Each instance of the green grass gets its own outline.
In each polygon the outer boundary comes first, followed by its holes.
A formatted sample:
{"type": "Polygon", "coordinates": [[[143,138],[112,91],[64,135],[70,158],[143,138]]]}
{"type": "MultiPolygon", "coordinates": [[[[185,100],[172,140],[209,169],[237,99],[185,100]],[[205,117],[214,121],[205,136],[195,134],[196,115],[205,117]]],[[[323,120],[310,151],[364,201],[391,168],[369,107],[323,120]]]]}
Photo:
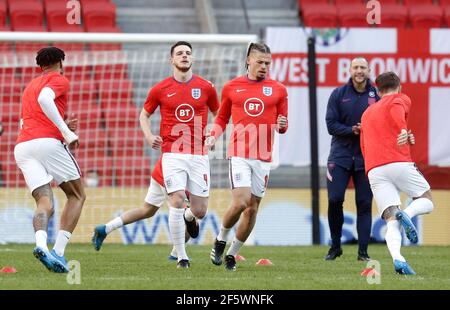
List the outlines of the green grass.
{"type": "Polygon", "coordinates": [[[323,246],[293,247],[276,247],[246,246],[240,251],[247,261],[239,262],[237,272],[226,272],[222,266],[213,266],[209,258],[210,247],[188,245],[188,252],[192,260],[190,270],[178,270],[174,262],[168,262],[167,257],[171,247],[166,245],[116,245],[106,244],[100,252],[95,252],[89,244],[69,244],[66,254],[69,259],[79,260],[81,267],[81,285],[69,285],[66,280],[66,275],[50,273],[32,255],[33,245],[0,245],[0,266],[13,266],[19,271],[15,274],[0,274],[0,289],[161,289],[177,290],[214,289],[271,289],[275,290],[282,289],[290,290],[307,289],[351,289],[363,290],[386,289],[450,289],[450,247],[438,247],[424,246],[403,248],[402,252],[419,275],[408,277],[395,274],[386,246],[382,245],[370,245],[369,254],[381,263],[381,285],[368,285],[366,278],[359,275],[367,264],[356,260],[356,247],[352,245],[342,247],[345,254],[332,263],[322,260],[328,248],[323,246]],[[260,258],[268,258],[275,264],[271,266],[256,266],[255,262],[260,258]]]}

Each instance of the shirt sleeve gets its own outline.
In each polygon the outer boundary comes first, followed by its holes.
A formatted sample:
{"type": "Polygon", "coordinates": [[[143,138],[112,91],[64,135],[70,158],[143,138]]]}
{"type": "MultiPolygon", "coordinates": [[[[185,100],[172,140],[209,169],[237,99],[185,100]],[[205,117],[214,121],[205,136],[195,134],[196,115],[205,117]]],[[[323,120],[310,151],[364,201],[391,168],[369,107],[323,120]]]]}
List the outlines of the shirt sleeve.
{"type": "Polygon", "coordinates": [[[57,98],[67,93],[70,85],[68,79],[64,78],[63,76],[55,75],[56,76],[50,79],[50,80],[45,87],[48,87],[52,89],[55,94],[55,98],[57,98]]]}
{"type": "Polygon", "coordinates": [[[338,107],[339,101],[338,92],[336,88],[331,95],[328,102],[326,114],[326,122],[328,131],[330,135],[337,136],[348,136],[353,135],[352,127],[344,124],[340,122],[340,113],[338,107]]]}
{"type": "Polygon", "coordinates": [[[230,89],[226,86],[225,86],[222,91],[222,100],[220,108],[218,114],[215,119],[212,130],[211,131],[211,135],[217,138],[224,132],[231,116],[231,110],[232,104],[228,89],[230,89]]]}
{"type": "Polygon", "coordinates": [[[216,89],[212,83],[210,85],[209,92],[210,94],[207,103],[208,106],[210,111],[212,112],[216,112],[219,108],[220,106],[218,97],[216,89]]]}
{"type": "Polygon", "coordinates": [[[159,94],[157,87],[152,87],[148,94],[148,95],[143,107],[146,111],[148,113],[152,115],[159,105],[159,101],[158,92],[159,94]]]}
{"type": "Polygon", "coordinates": [[[400,132],[401,129],[407,129],[407,123],[405,107],[404,106],[400,101],[394,100],[389,112],[391,117],[393,121],[393,126],[397,127],[395,129],[400,132]]]}
{"type": "MultiPolygon", "coordinates": [[[[286,87],[282,86],[281,95],[279,100],[277,104],[277,118],[279,114],[280,115],[285,116],[287,119],[288,115],[288,95],[286,87]]],[[[278,129],[278,132],[281,134],[285,133],[287,131],[288,127],[288,123],[287,121],[286,127],[282,129],[278,129]]]]}

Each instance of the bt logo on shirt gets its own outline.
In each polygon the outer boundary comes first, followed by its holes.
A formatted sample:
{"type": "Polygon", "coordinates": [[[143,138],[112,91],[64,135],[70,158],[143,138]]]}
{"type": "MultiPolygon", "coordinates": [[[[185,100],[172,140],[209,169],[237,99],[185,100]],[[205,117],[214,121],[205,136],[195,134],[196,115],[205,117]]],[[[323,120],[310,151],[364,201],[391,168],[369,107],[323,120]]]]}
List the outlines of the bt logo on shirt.
{"type": "Polygon", "coordinates": [[[255,117],[259,116],[263,113],[264,109],[264,103],[261,99],[257,98],[250,98],[246,100],[244,104],[244,109],[247,115],[252,116],[250,117],[255,117]]]}
{"type": "Polygon", "coordinates": [[[190,105],[185,103],[178,106],[175,112],[175,115],[178,121],[185,123],[191,121],[193,118],[195,113],[193,107],[190,105]]]}

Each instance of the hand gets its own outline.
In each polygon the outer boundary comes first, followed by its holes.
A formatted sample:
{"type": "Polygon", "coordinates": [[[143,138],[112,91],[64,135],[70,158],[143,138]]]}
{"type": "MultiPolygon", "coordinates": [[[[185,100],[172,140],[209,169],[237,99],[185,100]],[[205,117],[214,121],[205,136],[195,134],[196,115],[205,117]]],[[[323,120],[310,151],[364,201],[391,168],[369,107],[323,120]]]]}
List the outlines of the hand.
{"type": "Polygon", "coordinates": [[[398,146],[404,145],[408,143],[408,136],[409,138],[408,131],[406,129],[402,129],[400,133],[397,137],[397,145],[400,145],[398,146]]]}
{"type": "Polygon", "coordinates": [[[210,149],[213,150],[214,148],[214,146],[216,142],[216,140],[214,136],[211,136],[211,134],[209,131],[207,134],[206,132],[205,138],[206,136],[205,142],[205,146],[210,149]]]}
{"type": "Polygon", "coordinates": [[[414,145],[415,144],[415,140],[414,133],[413,135],[410,129],[408,132],[408,140],[411,145],[414,145]]]}
{"type": "Polygon", "coordinates": [[[152,136],[148,141],[151,147],[156,150],[160,149],[162,144],[163,140],[160,136],[152,136]]]}
{"type": "Polygon", "coordinates": [[[69,147],[70,150],[73,150],[79,148],[79,141],[77,140],[73,141],[75,142],[70,143],[68,147],[69,147]]]}
{"type": "Polygon", "coordinates": [[[359,135],[361,130],[361,124],[359,123],[355,124],[357,125],[352,126],[352,130],[355,135],[359,135]]]}
{"type": "Polygon", "coordinates": [[[278,115],[277,120],[277,125],[279,130],[281,129],[285,129],[287,125],[287,121],[288,121],[286,116],[280,115],[278,115]]]}
{"type": "Polygon", "coordinates": [[[70,117],[65,120],[66,123],[69,129],[74,132],[77,130],[78,126],[78,119],[76,118],[74,113],[72,113],[70,117]]]}
{"type": "Polygon", "coordinates": [[[69,130],[70,131],[64,132],[62,134],[64,139],[71,150],[79,147],[79,138],[74,132],[69,130]]]}

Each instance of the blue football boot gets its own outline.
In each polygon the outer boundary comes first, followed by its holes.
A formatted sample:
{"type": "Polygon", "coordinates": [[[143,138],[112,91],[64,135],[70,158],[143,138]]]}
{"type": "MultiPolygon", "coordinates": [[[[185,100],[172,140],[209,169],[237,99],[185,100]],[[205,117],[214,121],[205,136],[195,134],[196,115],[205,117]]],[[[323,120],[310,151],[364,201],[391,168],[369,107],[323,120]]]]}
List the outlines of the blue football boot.
{"type": "Polygon", "coordinates": [[[99,251],[101,247],[103,242],[107,235],[106,230],[106,225],[99,225],[95,227],[93,236],[92,238],[92,242],[96,251],[99,251]]]}
{"type": "Polygon", "coordinates": [[[418,241],[418,236],[416,228],[411,220],[411,219],[405,212],[400,210],[395,214],[396,218],[404,229],[407,238],[413,243],[417,243],[418,241]]]}
{"type": "Polygon", "coordinates": [[[395,272],[402,275],[416,275],[416,272],[411,268],[407,262],[403,262],[398,260],[394,260],[394,264],[395,272]]]}

